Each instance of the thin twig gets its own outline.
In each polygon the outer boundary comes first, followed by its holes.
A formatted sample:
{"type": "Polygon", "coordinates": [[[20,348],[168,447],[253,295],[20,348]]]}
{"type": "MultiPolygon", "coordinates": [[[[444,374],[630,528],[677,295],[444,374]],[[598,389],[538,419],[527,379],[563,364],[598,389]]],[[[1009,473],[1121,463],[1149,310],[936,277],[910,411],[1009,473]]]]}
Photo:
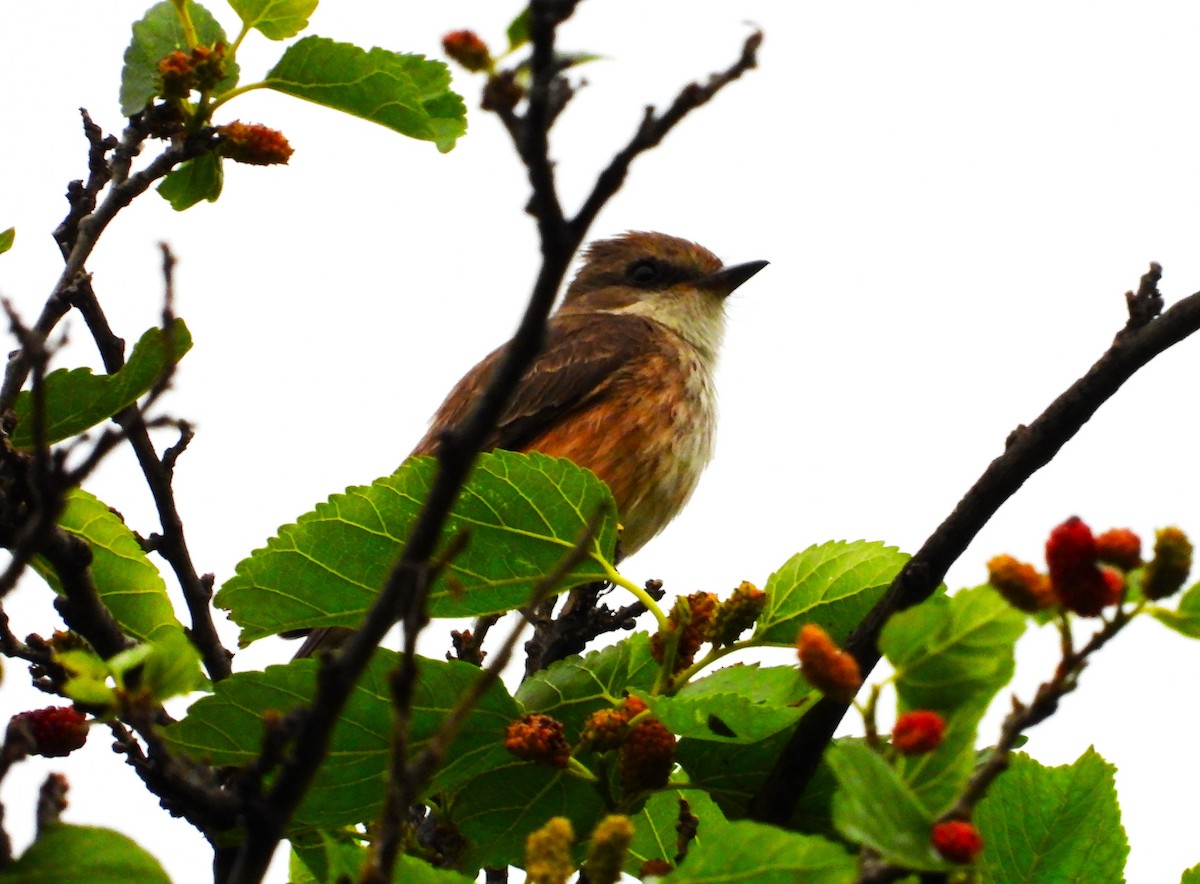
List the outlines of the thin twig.
{"type": "Polygon", "coordinates": [[[593,189],[570,224],[573,234],[581,241],[604,205],[622,186],[633,160],[640,154],[658,145],[674,127],[692,111],[711,100],[723,88],[757,66],[757,52],[763,40],[762,32],[756,30],[747,37],[738,60],[726,70],[711,76],[707,84],[692,83],[685,87],[674,100],[669,108],[660,115],[656,115],[654,107],[647,107],[638,130],[630,141],[614,158],[598,178],[593,189]]]}

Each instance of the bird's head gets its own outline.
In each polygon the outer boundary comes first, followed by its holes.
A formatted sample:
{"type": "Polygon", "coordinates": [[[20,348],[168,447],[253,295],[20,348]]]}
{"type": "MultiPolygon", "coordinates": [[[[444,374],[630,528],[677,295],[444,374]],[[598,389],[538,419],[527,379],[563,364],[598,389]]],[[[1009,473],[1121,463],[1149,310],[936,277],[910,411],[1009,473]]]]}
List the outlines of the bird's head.
{"type": "Polygon", "coordinates": [[[693,242],[656,232],[629,232],[617,237],[592,243],[583,255],[583,263],[567,290],[558,314],[623,313],[645,316],[674,331],[702,352],[716,356],[724,326],[724,302],[728,295],[769,263],[757,261],[727,267],[710,251],[693,242]]]}

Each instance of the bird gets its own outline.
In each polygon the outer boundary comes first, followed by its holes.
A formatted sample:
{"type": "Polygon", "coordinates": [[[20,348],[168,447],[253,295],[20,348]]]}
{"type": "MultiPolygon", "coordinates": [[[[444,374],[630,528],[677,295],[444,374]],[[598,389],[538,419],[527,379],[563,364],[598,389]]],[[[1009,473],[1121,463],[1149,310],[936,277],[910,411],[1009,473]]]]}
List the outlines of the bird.
{"type": "MultiPolygon", "coordinates": [[[[689,500],[713,452],[717,412],[714,375],[725,327],[726,297],[769,264],[761,259],[726,267],[714,253],[692,241],[656,232],[633,231],[589,244],[557,310],[548,318],[541,350],[521,378],[482,449],[541,453],[570,460],[596,474],[611,489],[619,516],[621,556],[630,557],[667,526],[689,500]]],[[[447,395],[411,455],[434,455],[442,438],[466,418],[505,354],[506,343],[470,369],[447,395]]],[[[342,643],[349,630],[328,628],[311,631],[297,658],[342,643]]]]}

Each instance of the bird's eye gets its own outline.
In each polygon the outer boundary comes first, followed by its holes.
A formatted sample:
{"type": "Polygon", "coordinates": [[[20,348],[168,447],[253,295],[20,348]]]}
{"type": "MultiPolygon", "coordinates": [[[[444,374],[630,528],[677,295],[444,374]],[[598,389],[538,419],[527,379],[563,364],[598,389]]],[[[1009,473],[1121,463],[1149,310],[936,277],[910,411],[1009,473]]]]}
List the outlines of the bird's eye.
{"type": "Polygon", "coordinates": [[[655,282],[661,277],[661,268],[657,261],[650,259],[643,259],[631,263],[626,270],[627,277],[637,285],[647,285],[655,282]]]}

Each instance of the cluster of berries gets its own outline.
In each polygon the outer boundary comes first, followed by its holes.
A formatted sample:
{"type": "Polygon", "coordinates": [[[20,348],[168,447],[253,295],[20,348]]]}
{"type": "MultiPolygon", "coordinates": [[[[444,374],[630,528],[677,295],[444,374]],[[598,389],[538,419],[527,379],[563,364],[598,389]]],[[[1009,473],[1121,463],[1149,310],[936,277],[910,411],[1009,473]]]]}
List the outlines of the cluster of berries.
{"type": "Polygon", "coordinates": [[[744,631],[754,624],[766,605],[766,594],[749,582],[742,582],[728,599],[722,603],[714,593],[698,592],[677,599],[668,617],[668,627],[652,636],[651,654],[661,666],[670,658],[672,662],[672,673],[678,672],[692,665],[701,646],[707,642],[718,648],[734,643],[744,631]]]}
{"type": "MultiPolygon", "coordinates": [[[[164,137],[172,137],[182,130],[191,113],[186,104],[193,92],[210,93],[226,75],[226,46],[219,42],[211,46],[198,45],[188,51],[176,50],[158,61],[157,67],[159,78],[158,95],[167,103],[156,107],[154,134],[164,137]]],[[[286,164],[294,151],[281,132],[259,124],[236,122],[216,127],[220,139],[219,152],[233,161],[256,165],[286,164]]]]}
{"type": "Polygon", "coordinates": [[[585,721],[577,747],[573,748],[566,738],[564,725],[553,717],[542,714],[531,714],[509,724],[506,733],[505,748],[521,759],[561,769],[567,767],[575,751],[587,751],[599,753],[617,750],[621,784],[627,795],[665,786],[674,765],[676,736],[656,719],[646,714],[646,705],[640,698],[629,696],[615,707],[597,710],[585,721]]]}
{"type": "Polygon", "coordinates": [[[225,56],[227,47],[219,41],[211,47],[199,45],[187,52],[177,49],[158,61],[158,71],[161,81],[159,96],[170,101],[187,100],[192,91],[209,92],[226,76],[225,56]]]}
{"type": "Polygon", "coordinates": [[[1129,574],[1140,570],[1139,588],[1142,597],[1153,600],[1165,598],[1182,589],[1192,565],[1193,547],[1186,535],[1179,528],[1166,528],[1157,532],[1153,555],[1149,562],[1143,563],[1140,538],[1129,529],[1112,529],[1097,536],[1079,517],[1072,517],[1051,530],[1045,549],[1047,573],[1043,574],[1033,566],[1008,555],[1000,555],[988,562],[989,582],[1013,606],[1029,613],[1058,607],[1081,616],[1094,617],[1121,601],[1130,584],[1129,574]]]}

